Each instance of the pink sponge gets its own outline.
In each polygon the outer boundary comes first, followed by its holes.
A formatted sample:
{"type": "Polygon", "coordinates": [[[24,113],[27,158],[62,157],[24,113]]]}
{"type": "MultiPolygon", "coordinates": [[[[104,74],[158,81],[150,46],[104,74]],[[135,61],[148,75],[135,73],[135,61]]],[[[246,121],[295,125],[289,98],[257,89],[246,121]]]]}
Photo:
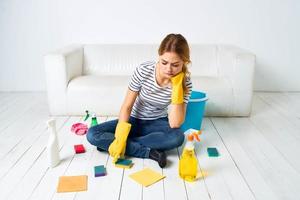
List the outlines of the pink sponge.
{"type": "Polygon", "coordinates": [[[72,125],[71,130],[73,132],[78,135],[83,135],[87,133],[88,128],[86,124],[80,123],[76,123],[72,125]]]}

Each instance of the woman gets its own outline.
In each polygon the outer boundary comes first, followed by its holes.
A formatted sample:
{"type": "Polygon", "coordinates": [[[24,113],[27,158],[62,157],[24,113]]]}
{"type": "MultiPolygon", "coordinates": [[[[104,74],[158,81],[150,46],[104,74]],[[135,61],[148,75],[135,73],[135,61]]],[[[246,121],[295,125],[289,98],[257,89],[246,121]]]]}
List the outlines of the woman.
{"type": "Polygon", "coordinates": [[[97,150],[108,151],[113,158],[114,162],[119,158],[125,155],[143,158],[149,158],[158,162],[161,168],[165,167],[167,161],[165,151],[178,147],[184,142],[184,135],[180,127],[185,118],[186,108],[192,87],[192,83],[189,76],[190,74],[186,66],[190,63],[189,47],[185,38],[180,34],[169,34],[163,39],[158,50],[159,60],[157,63],[152,61],[142,63],[136,68],[129,84],[127,93],[124,101],[121,107],[118,120],[114,120],[102,123],[89,129],[87,135],[88,141],[93,145],[97,146],[97,150]],[[171,106],[168,115],[168,106],[171,106]]]}

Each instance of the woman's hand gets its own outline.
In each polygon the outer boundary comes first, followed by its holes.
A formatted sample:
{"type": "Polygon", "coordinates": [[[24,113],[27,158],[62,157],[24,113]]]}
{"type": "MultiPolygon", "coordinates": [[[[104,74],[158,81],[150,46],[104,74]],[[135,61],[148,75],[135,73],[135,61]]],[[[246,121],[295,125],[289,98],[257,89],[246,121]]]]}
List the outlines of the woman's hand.
{"type": "Polygon", "coordinates": [[[172,95],[171,97],[172,107],[169,114],[169,123],[171,128],[179,128],[183,122],[185,118],[186,106],[183,102],[184,102],[184,95],[182,83],[185,75],[183,72],[178,73],[178,74],[171,78],[172,86],[172,95]]]}
{"type": "Polygon", "coordinates": [[[172,104],[182,104],[183,102],[184,94],[183,96],[183,91],[182,82],[185,75],[182,71],[175,76],[171,78],[172,86],[172,93],[171,100],[172,104]]]}
{"type": "Polygon", "coordinates": [[[115,132],[115,137],[114,141],[110,144],[109,149],[109,153],[113,158],[113,162],[115,163],[119,158],[124,157],[125,152],[126,148],[126,142],[131,128],[131,124],[126,122],[118,122],[115,132]]]}

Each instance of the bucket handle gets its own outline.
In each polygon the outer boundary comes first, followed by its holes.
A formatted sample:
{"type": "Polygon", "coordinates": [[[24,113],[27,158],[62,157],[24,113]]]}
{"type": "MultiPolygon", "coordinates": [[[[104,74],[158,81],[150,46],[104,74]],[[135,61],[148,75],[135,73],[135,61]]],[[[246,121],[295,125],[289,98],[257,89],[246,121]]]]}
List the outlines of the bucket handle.
{"type": "Polygon", "coordinates": [[[204,98],[196,99],[190,99],[189,102],[201,102],[209,100],[208,99],[208,97],[202,97],[204,98]]]}

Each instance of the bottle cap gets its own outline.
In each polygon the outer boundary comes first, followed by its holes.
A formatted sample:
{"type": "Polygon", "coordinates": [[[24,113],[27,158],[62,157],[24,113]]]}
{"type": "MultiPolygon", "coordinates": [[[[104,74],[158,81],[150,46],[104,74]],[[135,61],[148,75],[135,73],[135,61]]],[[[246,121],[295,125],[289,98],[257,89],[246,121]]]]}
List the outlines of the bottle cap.
{"type": "Polygon", "coordinates": [[[193,141],[194,139],[198,141],[200,141],[200,139],[198,135],[200,133],[194,132],[190,134],[189,134],[187,138],[189,142],[190,141],[193,141]]]}

